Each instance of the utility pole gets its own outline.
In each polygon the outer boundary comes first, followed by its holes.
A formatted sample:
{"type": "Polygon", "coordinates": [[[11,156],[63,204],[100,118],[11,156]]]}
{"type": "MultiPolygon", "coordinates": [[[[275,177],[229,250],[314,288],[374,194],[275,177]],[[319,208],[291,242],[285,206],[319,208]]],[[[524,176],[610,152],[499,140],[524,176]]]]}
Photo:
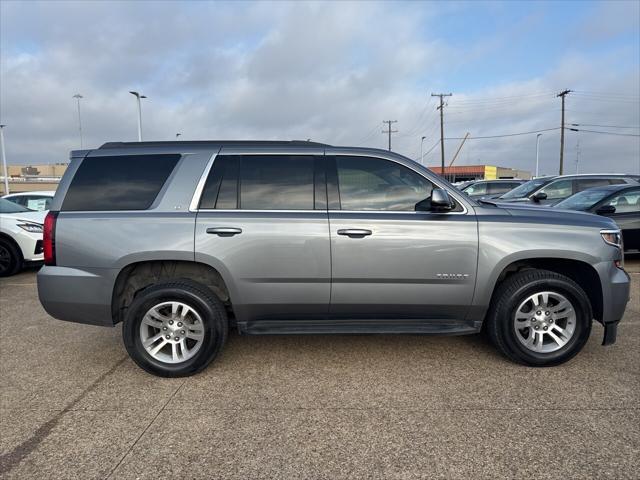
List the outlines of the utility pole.
{"type": "Polygon", "coordinates": [[[382,133],[387,133],[388,135],[388,150],[391,151],[391,133],[395,133],[399,132],[396,130],[392,130],[391,126],[393,123],[397,123],[397,120],[386,120],[382,122],[388,125],[388,129],[387,130],[383,130],[382,133]]]}
{"type": "Polygon", "coordinates": [[[538,133],[536,137],[536,158],[535,175],[536,179],[539,175],[539,143],[540,137],[544,134],[538,133]]]}
{"type": "Polygon", "coordinates": [[[561,130],[560,153],[559,175],[563,175],[563,165],[564,143],[565,117],[565,96],[572,91],[567,89],[558,94],[557,97],[560,97],[562,101],[561,116],[561,130]]]}
{"type": "Polygon", "coordinates": [[[81,94],[77,93],[71,98],[75,98],[77,100],[78,122],[79,127],[80,145],[80,149],[83,149],[83,138],[82,127],[81,116],[80,105],[80,101],[83,97],[81,94]]]}
{"type": "Polygon", "coordinates": [[[444,102],[443,97],[449,97],[453,95],[451,93],[445,94],[442,93],[438,94],[433,94],[432,92],[431,97],[439,97],[440,103],[437,109],[440,110],[440,119],[441,141],[440,139],[441,147],[441,175],[445,178],[445,163],[444,140],[443,115],[444,102]]]}
{"type": "Polygon", "coordinates": [[[5,195],[9,194],[8,170],[6,160],[6,156],[4,142],[4,133],[3,135],[5,125],[0,125],[0,154],[2,158],[3,169],[4,177],[4,193],[5,195]]]}

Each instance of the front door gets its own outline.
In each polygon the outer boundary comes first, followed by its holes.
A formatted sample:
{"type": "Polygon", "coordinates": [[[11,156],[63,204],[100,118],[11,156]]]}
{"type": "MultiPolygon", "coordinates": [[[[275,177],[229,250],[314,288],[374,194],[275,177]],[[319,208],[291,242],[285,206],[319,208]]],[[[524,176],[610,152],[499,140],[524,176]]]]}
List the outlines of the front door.
{"type": "Polygon", "coordinates": [[[330,286],[330,254],[324,173],[319,177],[321,156],[272,154],[262,155],[225,155],[224,150],[216,159],[204,188],[196,222],[195,239],[195,260],[217,267],[228,283],[235,316],[238,322],[249,326],[254,321],[326,318],[329,304],[330,286]]]}
{"type": "Polygon", "coordinates": [[[417,172],[393,160],[361,156],[337,156],[328,158],[329,219],[331,239],[332,283],[330,315],[334,318],[437,319],[463,320],[471,303],[474,290],[478,250],[477,225],[475,215],[459,205],[450,213],[416,212],[415,203],[430,197],[434,184],[417,172]]]}

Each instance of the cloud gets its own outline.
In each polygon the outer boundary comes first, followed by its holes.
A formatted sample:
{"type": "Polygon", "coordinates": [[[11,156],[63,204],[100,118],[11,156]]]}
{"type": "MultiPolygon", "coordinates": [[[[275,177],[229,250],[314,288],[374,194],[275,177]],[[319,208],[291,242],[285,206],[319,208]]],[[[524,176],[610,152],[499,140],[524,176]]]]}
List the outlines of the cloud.
{"type": "MultiPolygon", "coordinates": [[[[510,35],[500,32],[475,42],[435,32],[443,15],[451,15],[451,6],[438,3],[299,3],[109,2],[63,3],[3,2],[0,8],[0,119],[8,125],[6,132],[8,163],[36,163],[65,161],[69,150],[79,147],[74,93],[83,93],[82,108],[85,145],[95,147],[106,141],[136,140],[136,105],[128,90],[139,90],[150,98],[143,101],[143,131],[146,140],[171,140],[180,131],[182,139],[240,138],[253,139],[310,139],[336,144],[360,144],[385,148],[382,119],[397,119],[399,132],[393,139],[394,150],[415,158],[419,153],[421,135],[426,135],[425,151],[435,143],[439,134],[438,114],[429,93],[446,89],[449,83],[461,84],[459,76],[497,58],[507,49],[510,35]]],[[[585,92],[567,96],[567,121],[609,125],[640,125],[640,88],[636,45],[619,42],[596,51],[569,49],[551,56],[545,70],[494,78],[491,87],[474,82],[472,75],[445,106],[446,137],[461,137],[468,131],[474,136],[535,130],[559,126],[559,100],[554,94],[565,87],[585,92]],[[619,92],[612,100],[588,92],[619,92]]],[[[585,133],[580,135],[581,171],[638,169],[639,137],[617,137],[585,133]]],[[[486,163],[532,169],[535,139],[534,135],[490,140],[468,140],[457,163],[486,163]]],[[[559,140],[557,132],[548,132],[541,141],[542,163],[548,174],[556,169],[559,140]]],[[[575,155],[576,132],[567,134],[566,156],[575,155]]],[[[447,140],[447,159],[458,146],[458,140],[447,140]]],[[[427,158],[427,163],[438,163],[439,151],[436,147],[427,158]]],[[[581,26],[588,31],[590,18],[581,26]]]]}

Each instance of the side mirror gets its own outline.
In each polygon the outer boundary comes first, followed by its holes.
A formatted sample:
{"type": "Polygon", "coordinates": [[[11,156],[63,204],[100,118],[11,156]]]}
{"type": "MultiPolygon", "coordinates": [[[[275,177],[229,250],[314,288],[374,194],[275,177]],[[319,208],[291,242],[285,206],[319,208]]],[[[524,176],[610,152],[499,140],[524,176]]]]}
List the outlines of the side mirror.
{"type": "Polygon", "coordinates": [[[547,199],[547,194],[544,192],[539,192],[537,193],[531,197],[535,202],[539,202],[547,199]]]}
{"type": "Polygon", "coordinates": [[[606,215],[615,213],[616,209],[616,207],[612,205],[606,205],[599,207],[596,211],[597,214],[602,215],[606,215]]]}
{"type": "Polygon", "coordinates": [[[431,196],[431,210],[443,210],[445,211],[453,209],[453,202],[447,191],[443,189],[437,188],[433,188],[431,196]]]}

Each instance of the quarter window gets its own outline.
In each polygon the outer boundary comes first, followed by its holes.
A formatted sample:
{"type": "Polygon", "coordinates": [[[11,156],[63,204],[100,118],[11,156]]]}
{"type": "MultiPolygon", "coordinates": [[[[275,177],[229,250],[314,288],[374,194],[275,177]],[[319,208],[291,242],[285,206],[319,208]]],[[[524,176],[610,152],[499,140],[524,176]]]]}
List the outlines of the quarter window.
{"type": "Polygon", "coordinates": [[[133,155],[88,157],[83,160],[72,180],[62,205],[62,211],[92,211],[145,210],[151,206],[180,158],[178,154],[165,154],[163,155],[133,155]]]}
{"type": "Polygon", "coordinates": [[[403,166],[391,161],[370,157],[348,156],[337,156],[336,161],[339,193],[342,210],[371,211],[414,211],[417,203],[430,197],[433,188],[433,184],[415,172],[403,166]]]}

